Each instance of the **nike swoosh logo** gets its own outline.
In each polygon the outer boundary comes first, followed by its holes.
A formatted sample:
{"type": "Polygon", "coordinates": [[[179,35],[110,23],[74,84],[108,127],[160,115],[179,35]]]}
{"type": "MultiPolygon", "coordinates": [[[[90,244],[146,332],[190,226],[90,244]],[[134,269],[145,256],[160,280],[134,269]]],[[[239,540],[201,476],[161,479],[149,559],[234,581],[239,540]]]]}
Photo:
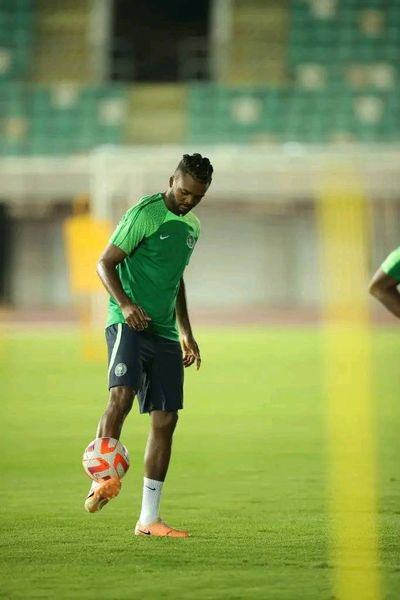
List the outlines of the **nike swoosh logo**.
{"type": "Polygon", "coordinates": [[[157,490],[155,489],[157,488],[153,488],[146,485],[145,487],[153,491],[157,490]]]}
{"type": "Polygon", "coordinates": [[[160,240],[164,240],[170,237],[169,235],[166,236],[160,235],[160,240]]]}
{"type": "Polygon", "coordinates": [[[151,531],[147,531],[139,530],[140,533],[147,535],[151,535],[150,532],[151,531]]]}

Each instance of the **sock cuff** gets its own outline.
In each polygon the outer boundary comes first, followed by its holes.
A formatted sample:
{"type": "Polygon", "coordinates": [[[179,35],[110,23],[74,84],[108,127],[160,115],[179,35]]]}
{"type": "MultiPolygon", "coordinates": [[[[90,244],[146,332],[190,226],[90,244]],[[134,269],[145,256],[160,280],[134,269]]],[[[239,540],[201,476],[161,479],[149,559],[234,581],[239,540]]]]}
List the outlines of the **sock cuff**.
{"type": "Polygon", "coordinates": [[[157,490],[161,490],[162,487],[164,482],[155,480],[145,477],[144,478],[144,486],[150,488],[148,489],[157,490]]]}

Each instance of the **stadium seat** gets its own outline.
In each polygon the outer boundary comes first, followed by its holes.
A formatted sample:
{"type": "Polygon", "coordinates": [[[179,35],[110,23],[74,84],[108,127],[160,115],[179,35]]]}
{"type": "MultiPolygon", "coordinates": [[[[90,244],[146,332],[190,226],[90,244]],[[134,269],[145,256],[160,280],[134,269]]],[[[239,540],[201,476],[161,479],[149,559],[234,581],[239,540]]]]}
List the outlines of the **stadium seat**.
{"type": "Polygon", "coordinates": [[[291,15],[287,61],[289,82],[279,88],[231,88],[220,86],[192,86],[189,95],[189,116],[188,139],[195,141],[250,141],[272,137],[277,141],[324,142],[345,140],[376,141],[392,141],[400,139],[400,106],[396,98],[400,98],[400,67],[398,59],[400,55],[400,6],[396,0],[388,0],[383,4],[378,0],[294,0],[290,5],[291,15]]]}
{"type": "MultiPolygon", "coordinates": [[[[287,78],[275,86],[266,85],[260,73],[260,85],[238,85],[194,84],[189,86],[187,97],[187,141],[204,143],[223,142],[294,141],[314,143],[345,140],[394,141],[400,139],[400,68],[398,60],[400,53],[400,4],[395,0],[388,0],[383,4],[380,0],[293,0],[288,9],[291,14],[287,58],[287,78]]],[[[0,5],[0,121],[1,125],[0,152],[40,154],[60,154],[88,152],[98,144],[123,142],[128,91],[124,86],[114,84],[94,85],[64,83],[36,84],[29,82],[31,71],[31,50],[35,33],[34,0],[1,0],[0,5]]],[[[131,132],[136,128],[133,122],[128,125],[131,132]]]]}
{"type": "Polygon", "coordinates": [[[12,1],[8,0],[3,0],[0,4],[0,80],[9,80],[22,79],[28,77],[31,72],[31,51],[33,42],[34,22],[34,17],[33,2],[30,0],[23,1],[19,0],[12,1]]]}
{"type": "MultiPolygon", "coordinates": [[[[2,82],[0,86],[0,120],[5,123],[17,123],[20,118],[25,123],[23,139],[19,141],[9,139],[8,135],[1,136],[0,153],[5,154],[10,144],[14,154],[22,153],[35,154],[62,154],[86,152],[97,145],[107,143],[118,143],[122,142],[126,90],[120,86],[82,86],[61,85],[57,86],[20,83],[16,82],[2,82]]],[[[18,125],[13,125],[16,131],[18,125]]]]}

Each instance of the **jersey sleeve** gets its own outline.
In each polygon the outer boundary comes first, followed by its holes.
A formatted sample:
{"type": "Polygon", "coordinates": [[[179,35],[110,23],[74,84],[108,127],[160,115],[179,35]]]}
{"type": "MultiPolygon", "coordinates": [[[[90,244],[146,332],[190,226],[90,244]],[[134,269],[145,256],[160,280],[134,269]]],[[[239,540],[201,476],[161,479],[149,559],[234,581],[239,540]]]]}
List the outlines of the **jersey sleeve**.
{"type": "Polygon", "coordinates": [[[186,266],[188,266],[196,244],[200,236],[200,232],[201,228],[199,219],[194,215],[192,215],[193,219],[193,226],[194,232],[193,230],[194,236],[193,245],[190,252],[189,252],[186,263],[186,266]]]}
{"type": "Polygon", "coordinates": [[[151,226],[144,207],[138,207],[134,206],[124,214],[110,239],[110,243],[120,248],[124,252],[129,255],[149,233],[150,226],[151,226]]]}
{"type": "Polygon", "coordinates": [[[400,247],[399,247],[392,252],[391,252],[382,264],[381,267],[384,272],[391,277],[399,281],[400,281],[400,247]]]}
{"type": "Polygon", "coordinates": [[[192,221],[193,233],[197,242],[200,236],[201,226],[199,218],[196,215],[192,214],[191,217],[192,217],[192,221]]]}

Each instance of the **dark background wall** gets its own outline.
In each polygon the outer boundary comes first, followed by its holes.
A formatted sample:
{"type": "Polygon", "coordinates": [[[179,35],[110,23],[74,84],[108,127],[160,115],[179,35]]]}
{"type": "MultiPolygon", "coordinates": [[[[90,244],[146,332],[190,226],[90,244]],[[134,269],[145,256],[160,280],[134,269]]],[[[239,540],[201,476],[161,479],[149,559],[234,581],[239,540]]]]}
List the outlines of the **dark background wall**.
{"type": "MultiPolygon", "coordinates": [[[[194,61],[200,52],[198,48],[202,45],[202,55],[206,50],[206,43],[208,32],[209,0],[191,2],[185,0],[122,0],[115,0],[113,34],[112,79],[117,80],[151,82],[165,82],[178,81],[185,78],[185,60],[194,61]]],[[[207,73],[201,74],[197,78],[207,78],[207,73]]]]}

